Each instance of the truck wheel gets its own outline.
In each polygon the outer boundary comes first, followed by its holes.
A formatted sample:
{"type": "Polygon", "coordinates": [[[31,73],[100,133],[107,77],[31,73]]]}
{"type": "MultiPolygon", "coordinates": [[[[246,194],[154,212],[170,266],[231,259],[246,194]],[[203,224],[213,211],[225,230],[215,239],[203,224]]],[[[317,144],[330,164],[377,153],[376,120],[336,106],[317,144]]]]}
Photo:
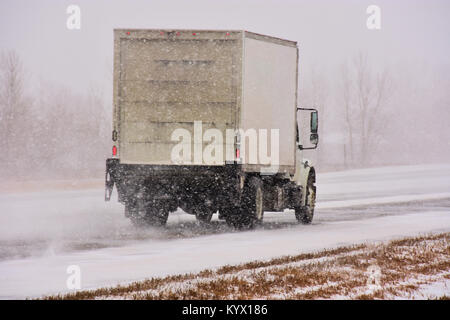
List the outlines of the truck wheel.
{"type": "Polygon", "coordinates": [[[125,216],[129,217],[133,224],[138,227],[153,226],[164,226],[168,219],[169,212],[166,208],[157,206],[148,206],[138,205],[133,206],[128,204],[125,208],[126,212],[125,216]]]}
{"type": "Polygon", "coordinates": [[[207,213],[201,212],[203,213],[196,213],[196,218],[200,223],[204,223],[206,224],[210,223],[213,215],[213,212],[205,212],[207,213]]]}
{"type": "Polygon", "coordinates": [[[236,220],[238,220],[234,217],[238,217],[238,214],[236,214],[236,211],[239,211],[240,208],[233,208],[229,207],[231,208],[222,209],[219,212],[219,219],[224,219],[226,223],[229,227],[237,227],[236,220]]]}
{"type": "Polygon", "coordinates": [[[299,205],[295,210],[295,214],[296,218],[300,223],[305,224],[309,224],[312,222],[314,213],[316,196],[316,187],[314,184],[314,178],[311,174],[308,178],[306,189],[306,197],[305,206],[299,205]]]}
{"type": "Polygon", "coordinates": [[[238,228],[251,229],[257,224],[261,224],[263,219],[264,209],[264,201],[263,184],[261,180],[256,177],[252,177],[249,182],[244,188],[244,192],[242,202],[240,213],[239,215],[231,215],[231,224],[238,228]]]}
{"type": "Polygon", "coordinates": [[[154,226],[163,226],[167,223],[169,212],[166,208],[147,208],[145,217],[145,221],[147,225],[154,226]]]}

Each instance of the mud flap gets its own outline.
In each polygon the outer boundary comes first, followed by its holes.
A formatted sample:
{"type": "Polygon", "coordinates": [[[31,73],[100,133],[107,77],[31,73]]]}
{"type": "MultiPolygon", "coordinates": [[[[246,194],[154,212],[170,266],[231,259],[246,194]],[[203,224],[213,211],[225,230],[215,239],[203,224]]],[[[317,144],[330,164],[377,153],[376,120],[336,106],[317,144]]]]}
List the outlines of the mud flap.
{"type": "Polygon", "coordinates": [[[106,171],[105,184],[105,201],[110,201],[112,192],[113,190],[114,185],[114,181],[112,180],[111,175],[107,172],[106,171]]]}
{"type": "Polygon", "coordinates": [[[105,183],[105,201],[110,201],[113,189],[115,183],[113,177],[113,172],[115,169],[115,161],[109,161],[108,162],[109,158],[106,163],[105,183]]]}
{"type": "Polygon", "coordinates": [[[280,209],[288,208],[292,209],[299,206],[302,202],[303,187],[300,185],[298,185],[294,182],[290,182],[283,185],[282,190],[283,200],[281,204],[281,208],[280,209]]]}

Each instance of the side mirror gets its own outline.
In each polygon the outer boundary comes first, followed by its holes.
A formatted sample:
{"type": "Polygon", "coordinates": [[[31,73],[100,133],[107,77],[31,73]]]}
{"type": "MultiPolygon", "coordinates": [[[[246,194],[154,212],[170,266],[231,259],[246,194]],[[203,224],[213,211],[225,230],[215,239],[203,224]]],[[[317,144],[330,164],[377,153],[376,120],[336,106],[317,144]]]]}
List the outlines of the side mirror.
{"type": "MultiPolygon", "coordinates": [[[[318,110],[314,108],[303,108],[299,107],[298,106],[297,111],[306,111],[310,112],[310,143],[315,146],[311,147],[303,147],[305,146],[298,144],[298,148],[301,150],[307,150],[316,149],[319,141],[318,128],[318,110]]],[[[297,142],[299,143],[298,136],[298,124],[297,127],[297,142]]]]}
{"type": "Polygon", "coordinates": [[[318,113],[317,111],[313,111],[312,113],[311,111],[311,116],[310,123],[311,133],[317,135],[318,129],[318,113]]]}

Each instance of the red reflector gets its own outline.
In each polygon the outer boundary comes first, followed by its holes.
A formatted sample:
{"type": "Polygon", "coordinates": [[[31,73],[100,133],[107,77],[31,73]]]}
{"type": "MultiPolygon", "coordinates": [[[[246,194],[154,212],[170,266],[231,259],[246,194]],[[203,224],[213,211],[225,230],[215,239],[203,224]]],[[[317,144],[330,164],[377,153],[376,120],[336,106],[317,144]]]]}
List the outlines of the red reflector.
{"type": "Polygon", "coordinates": [[[236,158],[239,159],[240,157],[240,149],[236,149],[236,158]]]}
{"type": "Polygon", "coordinates": [[[192,33],[193,36],[196,36],[196,33],[192,33]]]}
{"type": "Polygon", "coordinates": [[[130,32],[125,33],[128,35],[130,35],[130,32]]]}
{"type": "Polygon", "coordinates": [[[231,34],[228,32],[227,31],[226,36],[229,36],[231,34]]]}
{"type": "Polygon", "coordinates": [[[112,151],[112,155],[115,156],[117,155],[117,147],[115,146],[113,146],[112,151]]]}

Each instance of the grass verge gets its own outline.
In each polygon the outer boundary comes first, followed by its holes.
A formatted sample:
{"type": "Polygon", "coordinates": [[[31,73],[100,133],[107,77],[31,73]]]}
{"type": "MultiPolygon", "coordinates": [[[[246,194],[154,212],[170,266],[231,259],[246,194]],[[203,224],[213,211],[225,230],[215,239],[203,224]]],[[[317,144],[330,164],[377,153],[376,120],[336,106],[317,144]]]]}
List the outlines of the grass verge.
{"type": "Polygon", "coordinates": [[[254,261],[238,265],[227,265],[217,269],[207,269],[197,273],[184,274],[150,279],[119,286],[44,297],[44,299],[372,299],[419,298],[448,299],[450,282],[450,250],[448,244],[450,233],[437,234],[408,238],[377,244],[365,244],[341,247],[335,249],[278,258],[267,261],[254,261]],[[439,284],[441,288],[423,296],[421,289],[439,284]]]}

